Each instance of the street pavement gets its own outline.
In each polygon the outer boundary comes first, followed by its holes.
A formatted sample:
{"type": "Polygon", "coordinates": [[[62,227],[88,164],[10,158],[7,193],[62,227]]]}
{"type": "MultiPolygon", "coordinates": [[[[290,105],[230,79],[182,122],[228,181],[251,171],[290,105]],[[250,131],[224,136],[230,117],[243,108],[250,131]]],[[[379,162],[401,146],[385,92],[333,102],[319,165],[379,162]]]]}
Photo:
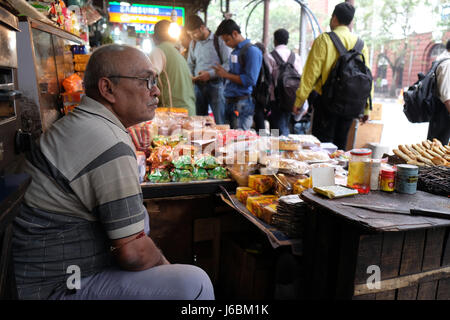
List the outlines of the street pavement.
{"type": "Polygon", "coordinates": [[[381,98],[374,97],[374,103],[382,103],[382,121],[372,121],[385,124],[384,125],[381,138],[380,145],[389,147],[390,151],[395,148],[397,148],[399,144],[411,144],[420,142],[427,139],[428,123],[410,123],[403,112],[403,102],[397,99],[381,98]]]}

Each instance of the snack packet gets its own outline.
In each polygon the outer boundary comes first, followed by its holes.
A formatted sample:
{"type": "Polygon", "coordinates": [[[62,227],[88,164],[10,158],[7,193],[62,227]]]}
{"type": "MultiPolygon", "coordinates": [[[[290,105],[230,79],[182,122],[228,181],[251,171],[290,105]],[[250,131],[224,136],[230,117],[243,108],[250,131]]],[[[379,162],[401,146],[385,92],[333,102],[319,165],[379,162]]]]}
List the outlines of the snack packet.
{"type": "Polygon", "coordinates": [[[178,169],[192,170],[193,168],[193,163],[192,158],[188,155],[183,155],[173,160],[172,162],[175,168],[178,169]]]}
{"type": "Polygon", "coordinates": [[[171,179],[170,178],[169,172],[167,170],[157,169],[153,169],[148,175],[148,180],[153,183],[161,183],[170,182],[171,179]]]}
{"type": "Polygon", "coordinates": [[[208,179],[208,174],[206,170],[207,169],[199,168],[194,168],[193,173],[192,173],[195,180],[204,180],[208,179]]]}
{"type": "Polygon", "coordinates": [[[183,169],[173,169],[171,173],[172,181],[175,182],[188,182],[192,181],[194,177],[193,176],[191,171],[183,169]]]}
{"type": "Polygon", "coordinates": [[[195,162],[195,165],[200,168],[209,169],[213,169],[217,167],[218,165],[216,158],[210,155],[205,155],[207,156],[202,156],[198,158],[195,162]]]}
{"type": "Polygon", "coordinates": [[[226,168],[218,166],[214,169],[208,171],[210,178],[215,179],[225,179],[229,176],[228,175],[226,168]]]}

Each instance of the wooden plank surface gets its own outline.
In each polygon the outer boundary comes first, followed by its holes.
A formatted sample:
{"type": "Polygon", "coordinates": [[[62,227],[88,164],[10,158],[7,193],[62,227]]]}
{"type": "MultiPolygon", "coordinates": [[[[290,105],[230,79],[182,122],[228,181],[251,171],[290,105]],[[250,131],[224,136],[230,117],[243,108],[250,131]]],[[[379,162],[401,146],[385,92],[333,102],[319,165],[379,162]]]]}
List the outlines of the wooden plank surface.
{"type": "Polygon", "coordinates": [[[401,231],[428,228],[450,226],[450,219],[446,219],[434,218],[393,213],[382,213],[360,208],[356,208],[342,205],[341,202],[360,204],[367,204],[381,206],[387,206],[404,210],[404,209],[419,208],[450,212],[450,200],[447,198],[420,191],[413,195],[402,194],[398,193],[388,193],[380,191],[372,191],[366,195],[359,195],[337,199],[329,199],[315,193],[311,188],[302,193],[302,199],[312,204],[328,209],[331,213],[367,229],[379,232],[401,231]]]}

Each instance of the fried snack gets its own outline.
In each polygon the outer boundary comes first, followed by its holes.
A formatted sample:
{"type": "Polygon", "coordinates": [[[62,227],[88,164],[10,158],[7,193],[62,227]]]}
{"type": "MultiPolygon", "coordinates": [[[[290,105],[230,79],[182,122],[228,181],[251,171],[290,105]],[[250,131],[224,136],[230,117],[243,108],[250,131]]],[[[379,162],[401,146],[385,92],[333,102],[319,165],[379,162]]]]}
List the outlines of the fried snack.
{"type": "MultiPolygon", "coordinates": [[[[413,156],[414,158],[397,149],[393,149],[393,153],[399,157],[406,162],[411,161],[415,161],[415,156],[413,156]]],[[[410,153],[409,150],[408,153],[410,153]]]]}
{"type": "Polygon", "coordinates": [[[275,183],[275,194],[280,197],[286,195],[291,194],[292,190],[292,186],[291,185],[284,174],[278,174],[277,176],[280,181],[276,180],[275,183]],[[280,182],[281,180],[281,184],[280,182]]]}
{"type": "Polygon", "coordinates": [[[420,155],[419,151],[417,151],[414,147],[413,149],[412,145],[405,145],[408,150],[415,156],[420,155]]]}
{"type": "Polygon", "coordinates": [[[439,154],[430,149],[428,149],[425,151],[434,157],[439,156],[441,156],[439,154]]]}
{"type": "Polygon", "coordinates": [[[304,191],[308,189],[304,187],[300,184],[294,184],[293,187],[293,194],[300,194],[304,191]]]}
{"type": "Polygon", "coordinates": [[[273,177],[268,175],[250,175],[248,181],[248,186],[253,189],[257,191],[257,192],[264,193],[268,191],[274,187],[275,183],[275,181],[273,177]]]}
{"type": "Polygon", "coordinates": [[[432,146],[432,151],[433,151],[437,153],[441,156],[445,156],[445,153],[440,150],[441,149],[436,146],[434,146],[433,148],[432,146]]]}
{"type": "Polygon", "coordinates": [[[433,156],[429,154],[429,153],[424,150],[425,151],[421,151],[420,154],[422,156],[429,159],[430,160],[434,159],[433,158],[433,156]]]}
{"type": "Polygon", "coordinates": [[[432,161],[429,159],[422,156],[417,156],[416,159],[417,160],[429,165],[433,166],[434,165],[432,161]]]}
{"type": "Polygon", "coordinates": [[[443,166],[447,165],[447,161],[441,157],[434,157],[433,159],[432,157],[432,162],[436,165],[445,165],[443,166]]]}
{"type": "Polygon", "coordinates": [[[438,146],[443,146],[441,142],[441,141],[436,138],[433,138],[433,143],[438,146]]]}
{"type": "Polygon", "coordinates": [[[170,166],[172,161],[172,148],[169,146],[162,146],[154,148],[147,162],[151,163],[151,168],[153,169],[157,168],[162,169],[164,169],[170,166]]]}
{"type": "Polygon", "coordinates": [[[427,149],[431,149],[431,144],[430,144],[426,141],[422,141],[422,145],[427,149]]]}
{"type": "Polygon", "coordinates": [[[395,149],[398,151],[402,152],[403,154],[403,155],[395,153],[394,151],[394,153],[404,160],[406,161],[411,160],[415,160],[415,155],[404,145],[399,145],[399,149],[395,149]],[[402,156],[406,156],[410,159],[407,160],[402,156]]]}
{"type": "Polygon", "coordinates": [[[415,160],[411,160],[406,163],[408,164],[420,166],[425,166],[425,163],[420,162],[415,160]]]}
{"type": "Polygon", "coordinates": [[[425,150],[423,148],[421,145],[417,144],[412,144],[412,147],[418,152],[420,153],[425,150]]]}

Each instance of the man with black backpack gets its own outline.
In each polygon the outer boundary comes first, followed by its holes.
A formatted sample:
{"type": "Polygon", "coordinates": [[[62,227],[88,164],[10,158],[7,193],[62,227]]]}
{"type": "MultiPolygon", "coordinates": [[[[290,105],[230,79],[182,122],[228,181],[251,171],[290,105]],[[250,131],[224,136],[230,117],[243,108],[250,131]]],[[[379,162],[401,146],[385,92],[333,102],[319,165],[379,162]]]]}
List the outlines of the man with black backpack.
{"type": "Polygon", "coordinates": [[[291,51],[287,46],[289,38],[289,32],[284,29],[279,29],[274,32],[274,43],[275,49],[267,56],[272,69],[272,77],[275,88],[275,105],[271,108],[270,123],[271,129],[279,129],[280,135],[289,136],[289,128],[290,116],[292,111],[292,107],[296,97],[295,92],[299,85],[303,67],[302,59],[299,55],[291,51]]]}
{"type": "Polygon", "coordinates": [[[293,111],[298,113],[313,89],[320,95],[313,103],[314,108],[312,124],[312,134],[323,142],[333,142],[340,150],[345,150],[348,133],[354,118],[358,118],[363,122],[367,121],[371,103],[373,83],[371,74],[368,64],[368,49],[359,38],[351,33],[348,27],[353,20],[355,9],[351,4],[344,2],[335,6],[330,23],[331,32],[321,34],[313,43],[303,70],[302,80],[297,91],[293,111]]]}
{"type": "Polygon", "coordinates": [[[192,40],[189,46],[188,57],[187,62],[193,78],[196,98],[196,111],[197,115],[208,115],[208,106],[211,106],[214,116],[216,124],[225,124],[225,113],[224,88],[223,79],[217,75],[213,68],[218,62],[225,69],[229,69],[229,58],[230,50],[219,37],[213,34],[205,25],[202,19],[196,15],[193,15],[188,18],[186,25],[187,33],[191,36],[192,40]]]}

